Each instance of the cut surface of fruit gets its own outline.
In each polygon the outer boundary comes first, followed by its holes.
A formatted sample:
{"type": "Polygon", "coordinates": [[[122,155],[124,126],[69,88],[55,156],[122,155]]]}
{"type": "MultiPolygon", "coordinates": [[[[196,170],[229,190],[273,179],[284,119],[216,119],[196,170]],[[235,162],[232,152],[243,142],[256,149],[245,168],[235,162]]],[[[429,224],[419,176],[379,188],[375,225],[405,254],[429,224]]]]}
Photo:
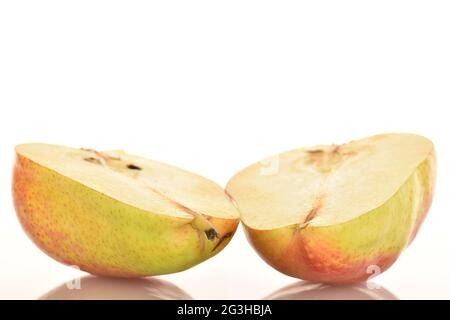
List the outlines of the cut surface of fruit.
{"type": "Polygon", "coordinates": [[[257,230],[268,230],[293,225],[303,228],[307,226],[317,227],[341,224],[354,219],[381,206],[396,194],[420,165],[434,153],[433,143],[421,136],[410,134],[382,134],[341,145],[323,145],[293,150],[280,154],[277,158],[278,170],[272,174],[263,174],[261,164],[257,163],[243,170],[234,176],[227,185],[227,191],[234,199],[241,214],[241,219],[247,227],[257,230]]]}
{"type": "Polygon", "coordinates": [[[97,191],[116,200],[146,211],[156,214],[162,214],[177,217],[191,219],[200,214],[221,218],[232,219],[238,218],[237,211],[226,197],[222,188],[215,183],[202,177],[184,170],[165,164],[135,156],[129,155],[122,151],[110,151],[100,152],[90,149],[75,149],[62,146],[43,144],[24,144],[16,147],[17,154],[97,191]]]}

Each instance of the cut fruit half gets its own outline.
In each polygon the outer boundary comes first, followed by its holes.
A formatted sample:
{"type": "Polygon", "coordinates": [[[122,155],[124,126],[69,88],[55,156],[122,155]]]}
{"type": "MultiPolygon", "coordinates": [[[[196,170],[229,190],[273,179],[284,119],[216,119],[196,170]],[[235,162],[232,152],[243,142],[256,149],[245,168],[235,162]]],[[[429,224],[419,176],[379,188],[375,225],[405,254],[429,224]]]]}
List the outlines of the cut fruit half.
{"type": "Polygon", "coordinates": [[[216,254],[229,242],[238,225],[238,213],[220,186],[200,176],[169,165],[126,154],[122,151],[99,152],[91,149],[76,149],[44,144],[27,144],[16,147],[17,159],[14,172],[13,191],[16,210],[24,228],[37,245],[51,256],[67,264],[74,265],[93,274],[115,276],[142,276],[169,273],[183,270],[216,254]]]}
{"type": "Polygon", "coordinates": [[[434,187],[435,167],[433,144],[426,138],[410,134],[383,134],[341,145],[317,146],[289,151],[272,158],[278,167],[269,174],[263,170],[261,163],[254,164],[235,175],[228,184],[227,191],[235,201],[250,240],[262,257],[280,271],[302,279],[335,283],[349,283],[365,280],[372,274],[366,270],[371,264],[383,271],[395,261],[401,251],[414,237],[430,205],[434,187]]]}

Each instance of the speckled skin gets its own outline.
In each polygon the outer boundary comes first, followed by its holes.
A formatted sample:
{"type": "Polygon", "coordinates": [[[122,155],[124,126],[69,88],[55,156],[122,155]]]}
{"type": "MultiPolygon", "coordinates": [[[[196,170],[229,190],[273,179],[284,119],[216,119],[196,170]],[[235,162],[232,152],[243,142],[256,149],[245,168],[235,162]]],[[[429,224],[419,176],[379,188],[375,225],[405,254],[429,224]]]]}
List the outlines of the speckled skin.
{"type": "Polygon", "coordinates": [[[204,232],[200,231],[191,224],[192,220],[149,213],[111,198],[35,163],[17,154],[13,177],[13,198],[18,217],[25,231],[35,244],[50,256],[64,264],[78,266],[80,269],[96,275],[122,277],[133,277],[157,275],[181,271],[191,267],[213,256],[223,249],[231,239],[238,225],[238,219],[209,218],[209,222],[218,233],[219,237],[209,241],[204,232]]]}
{"type": "Polygon", "coordinates": [[[365,281],[376,273],[382,273],[391,266],[416,235],[430,207],[435,184],[435,157],[434,152],[418,167],[408,180],[391,199],[381,206],[357,218],[341,224],[323,227],[308,226],[300,230],[297,225],[293,225],[272,230],[256,230],[244,225],[247,237],[254,248],[266,262],[281,272],[294,277],[310,281],[334,284],[349,284],[365,281]],[[378,267],[367,269],[371,264],[378,267]],[[413,205],[418,200],[417,207],[413,205]]]}

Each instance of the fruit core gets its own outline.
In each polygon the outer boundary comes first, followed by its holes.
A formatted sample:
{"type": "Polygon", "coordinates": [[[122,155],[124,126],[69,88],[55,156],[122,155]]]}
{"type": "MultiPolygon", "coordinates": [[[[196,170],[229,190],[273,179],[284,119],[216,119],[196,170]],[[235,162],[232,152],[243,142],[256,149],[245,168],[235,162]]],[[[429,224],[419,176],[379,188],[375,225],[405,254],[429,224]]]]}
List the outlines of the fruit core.
{"type": "Polygon", "coordinates": [[[321,148],[305,150],[306,153],[304,157],[300,157],[301,166],[309,168],[325,175],[330,173],[346,162],[358,156],[362,156],[368,152],[369,146],[365,145],[357,145],[350,143],[341,145],[322,146],[321,148]]]}

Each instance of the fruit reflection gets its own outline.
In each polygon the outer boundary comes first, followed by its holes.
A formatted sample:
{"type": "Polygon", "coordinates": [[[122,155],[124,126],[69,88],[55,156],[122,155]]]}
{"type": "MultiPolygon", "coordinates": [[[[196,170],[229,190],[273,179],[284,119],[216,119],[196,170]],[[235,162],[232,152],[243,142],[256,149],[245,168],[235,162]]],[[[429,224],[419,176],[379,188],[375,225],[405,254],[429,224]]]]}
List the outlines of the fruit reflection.
{"type": "Polygon", "coordinates": [[[41,300],[192,300],[191,296],[175,285],[165,280],[154,278],[130,279],[104,278],[105,277],[85,276],[62,284],[39,298],[41,300]]]}
{"type": "Polygon", "coordinates": [[[300,281],[284,287],[276,291],[265,298],[267,300],[398,300],[397,297],[386,289],[373,283],[365,283],[356,285],[338,286],[332,286],[323,284],[300,281]]]}

